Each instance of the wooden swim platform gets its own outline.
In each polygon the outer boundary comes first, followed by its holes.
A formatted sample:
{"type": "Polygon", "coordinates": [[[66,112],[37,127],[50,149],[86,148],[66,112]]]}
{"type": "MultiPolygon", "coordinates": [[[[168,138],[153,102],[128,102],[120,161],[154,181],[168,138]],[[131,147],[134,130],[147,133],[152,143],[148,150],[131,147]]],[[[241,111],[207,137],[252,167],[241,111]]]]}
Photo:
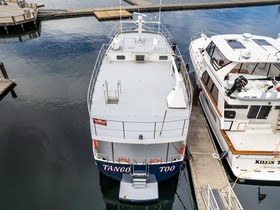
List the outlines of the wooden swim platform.
{"type": "Polygon", "coordinates": [[[217,206],[213,206],[209,209],[234,209],[238,210],[243,209],[234,193],[231,188],[227,175],[219,158],[217,160],[217,155],[218,153],[210,133],[205,119],[201,109],[199,105],[194,105],[192,109],[189,132],[188,133],[187,146],[189,153],[189,160],[190,170],[193,182],[193,186],[195,194],[197,206],[199,210],[204,210],[208,209],[209,202],[214,203],[216,202],[217,206]],[[228,208],[231,204],[232,208],[228,208]]]}

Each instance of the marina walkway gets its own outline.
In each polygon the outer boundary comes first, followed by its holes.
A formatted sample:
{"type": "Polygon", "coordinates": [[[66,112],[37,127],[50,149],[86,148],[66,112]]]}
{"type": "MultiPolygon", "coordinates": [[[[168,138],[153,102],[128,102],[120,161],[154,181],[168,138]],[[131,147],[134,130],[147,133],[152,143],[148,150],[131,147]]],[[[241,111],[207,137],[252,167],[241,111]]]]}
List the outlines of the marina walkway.
{"type": "Polygon", "coordinates": [[[205,119],[201,109],[199,105],[193,105],[190,123],[190,127],[188,136],[187,145],[190,155],[189,161],[195,194],[198,207],[199,210],[204,210],[208,209],[209,205],[213,208],[209,209],[220,209],[220,210],[227,209],[232,209],[237,210],[242,208],[237,198],[231,188],[225,171],[221,162],[217,159],[213,157],[213,154],[217,154],[216,148],[210,134],[208,130],[208,126],[205,119]]]}
{"type": "MultiPolygon", "coordinates": [[[[148,4],[148,1],[140,0],[125,0],[130,2],[135,5],[121,6],[121,9],[131,13],[136,12],[151,12],[158,11],[160,7],[162,11],[190,10],[205,9],[213,9],[226,8],[241,7],[256,6],[273,5],[280,4],[280,0],[229,0],[213,2],[193,2],[177,3],[161,4],[163,5],[155,4],[148,4]]],[[[94,8],[87,9],[71,10],[48,10],[40,9],[38,14],[38,18],[42,19],[59,18],[63,18],[79,16],[86,15],[92,15],[97,12],[112,11],[120,10],[119,5],[114,7],[94,8]]],[[[110,14],[107,19],[115,19],[119,18],[119,15],[111,16],[110,14]]],[[[106,19],[106,16],[102,16],[102,20],[106,19]]],[[[129,15],[132,16],[132,14],[129,15]]]]}

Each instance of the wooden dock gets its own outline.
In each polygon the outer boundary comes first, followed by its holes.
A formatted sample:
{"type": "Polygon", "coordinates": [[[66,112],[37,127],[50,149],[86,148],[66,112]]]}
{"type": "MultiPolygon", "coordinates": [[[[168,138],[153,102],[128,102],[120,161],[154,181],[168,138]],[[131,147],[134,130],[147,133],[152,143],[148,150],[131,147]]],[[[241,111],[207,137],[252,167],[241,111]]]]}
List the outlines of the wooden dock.
{"type": "Polygon", "coordinates": [[[2,74],[3,78],[0,78],[0,96],[11,86],[15,83],[15,80],[13,79],[9,79],[9,77],[3,63],[1,61],[0,63],[0,71],[2,74]]]}
{"type": "Polygon", "coordinates": [[[29,3],[23,2],[25,1],[10,0],[6,0],[4,1],[0,1],[0,27],[4,27],[7,34],[8,34],[9,30],[8,29],[9,27],[14,26],[20,25],[24,32],[24,24],[26,24],[32,22],[36,25],[37,18],[38,14],[38,9],[37,4],[29,3]]]}
{"type": "MultiPolygon", "coordinates": [[[[126,11],[131,13],[136,12],[150,12],[159,11],[159,8],[161,8],[161,11],[167,11],[186,10],[209,9],[230,8],[239,7],[260,6],[271,5],[275,5],[280,4],[280,0],[228,0],[216,2],[193,2],[177,3],[161,4],[163,5],[155,4],[147,4],[150,2],[143,0],[125,0],[130,3],[134,5],[122,6],[121,5],[121,9],[126,11]]],[[[75,17],[87,15],[93,15],[100,12],[116,11],[120,10],[119,5],[114,7],[94,8],[87,9],[71,10],[51,10],[39,9],[38,18],[43,19],[60,18],[75,17]]],[[[107,15],[107,19],[116,19],[120,18],[118,14],[113,16],[109,15],[102,14],[104,15],[96,15],[97,19],[99,16],[103,20],[105,20],[107,15]]]]}
{"type": "Polygon", "coordinates": [[[9,79],[0,79],[0,96],[11,86],[15,83],[15,80],[9,79]]]}
{"type": "Polygon", "coordinates": [[[152,5],[152,3],[145,0],[123,0],[126,2],[132,5],[152,5]]]}
{"type": "Polygon", "coordinates": [[[231,188],[226,173],[220,160],[214,157],[218,154],[214,143],[210,133],[209,134],[208,126],[205,119],[201,109],[199,105],[193,105],[190,123],[190,127],[188,135],[187,145],[189,152],[189,160],[191,176],[192,176],[194,190],[198,208],[199,210],[214,209],[231,209],[238,210],[243,209],[231,188]],[[211,204],[215,204],[216,201],[217,206],[212,206],[212,208],[207,208],[211,204]]]}

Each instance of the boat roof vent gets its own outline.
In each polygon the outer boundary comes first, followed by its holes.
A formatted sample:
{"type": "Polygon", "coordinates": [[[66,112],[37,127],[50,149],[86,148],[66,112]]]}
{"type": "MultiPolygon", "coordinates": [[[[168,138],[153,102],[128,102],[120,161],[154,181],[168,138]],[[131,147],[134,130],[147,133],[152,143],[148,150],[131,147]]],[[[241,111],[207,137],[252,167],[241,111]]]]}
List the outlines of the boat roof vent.
{"type": "Polygon", "coordinates": [[[245,40],[250,40],[252,38],[252,34],[248,33],[243,33],[242,36],[243,36],[245,40]]]}
{"type": "Polygon", "coordinates": [[[249,49],[243,49],[241,53],[241,56],[246,59],[249,59],[251,56],[251,50],[249,49]]]}

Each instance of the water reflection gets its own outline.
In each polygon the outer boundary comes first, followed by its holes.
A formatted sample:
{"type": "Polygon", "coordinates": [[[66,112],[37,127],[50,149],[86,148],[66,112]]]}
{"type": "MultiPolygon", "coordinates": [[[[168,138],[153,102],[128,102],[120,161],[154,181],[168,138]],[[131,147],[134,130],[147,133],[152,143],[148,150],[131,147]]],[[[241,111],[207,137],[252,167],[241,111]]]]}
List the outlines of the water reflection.
{"type": "Polygon", "coordinates": [[[19,41],[21,42],[24,41],[40,37],[41,33],[41,22],[36,22],[35,25],[32,21],[32,23],[28,23],[24,25],[24,28],[18,25],[16,26],[10,26],[7,32],[6,30],[5,32],[4,27],[0,27],[0,39],[8,40],[8,42],[19,41]]]}
{"type": "Polygon", "coordinates": [[[119,182],[109,178],[101,173],[99,173],[99,178],[101,191],[103,196],[103,199],[106,206],[106,210],[118,210],[122,209],[141,210],[150,210],[155,209],[168,210],[172,209],[173,204],[175,200],[175,196],[178,182],[179,174],[171,178],[171,179],[161,183],[159,183],[159,201],[153,203],[147,204],[140,204],[120,202],[118,198],[119,192],[119,182]]]}

